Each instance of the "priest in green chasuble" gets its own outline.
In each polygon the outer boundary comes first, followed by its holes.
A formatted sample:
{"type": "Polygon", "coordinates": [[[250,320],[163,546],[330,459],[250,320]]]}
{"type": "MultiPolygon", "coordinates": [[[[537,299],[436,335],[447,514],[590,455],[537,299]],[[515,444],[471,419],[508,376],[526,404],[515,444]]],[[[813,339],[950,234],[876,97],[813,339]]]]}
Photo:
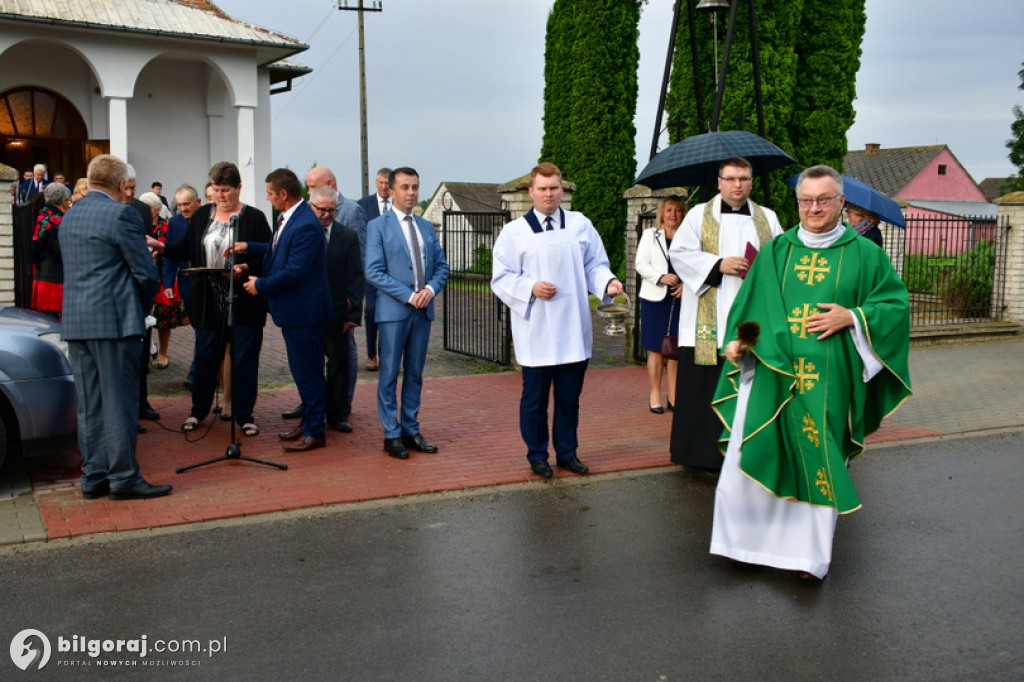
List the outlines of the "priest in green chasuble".
{"type": "Polygon", "coordinates": [[[712,405],[725,426],[720,445],[726,458],[716,492],[711,552],[739,561],[796,571],[805,577],[824,578],[828,570],[837,515],[857,510],[861,505],[848,472],[848,461],[863,451],[865,438],[911,394],[908,364],[909,338],[909,305],[907,292],[884,250],[840,221],[844,200],[841,174],[826,166],[814,166],[801,173],[796,188],[801,224],[771,241],[757,256],[728,316],[725,356],[731,363],[722,373],[712,405]]]}

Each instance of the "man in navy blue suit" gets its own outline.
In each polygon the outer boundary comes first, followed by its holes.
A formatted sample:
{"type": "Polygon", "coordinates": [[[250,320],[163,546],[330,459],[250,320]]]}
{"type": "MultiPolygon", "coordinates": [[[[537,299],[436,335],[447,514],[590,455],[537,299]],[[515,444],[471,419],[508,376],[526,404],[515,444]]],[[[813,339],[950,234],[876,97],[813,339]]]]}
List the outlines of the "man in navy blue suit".
{"type": "MultiPolygon", "coordinates": [[[[378,170],[376,178],[376,192],[357,201],[363,212],[366,223],[385,213],[390,209],[391,203],[388,181],[391,169],[385,167],[378,170]]],[[[378,332],[375,320],[376,290],[368,280],[365,283],[365,330],[367,346],[367,357],[366,370],[376,372],[379,368],[379,363],[377,355],[378,347],[378,332]]],[[[359,241],[365,257],[365,230],[359,241]]]]}
{"type": "Polygon", "coordinates": [[[422,438],[418,417],[422,384],[422,375],[434,312],[433,298],[444,288],[449,270],[441,245],[431,222],[412,214],[418,201],[419,175],[413,168],[403,167],[392,171],[389,177],[389,188],[393,202],[391,209],[369,223],[367,229],[365,275],[377,290],[376,313],[380,342],[380,376],[378,384],[378,409],[384,432],[384,449],[389,456],[401,459],[409,458],[408,448],[430,453],[437,452],[439,448],[422,438]],[[396,391],[399,366],[403,371],[400,422],[396,391]]]}
{"type": "Polygon", "coordinates": [[[273,170],[266,178],[267,199],[280,214],[271,242],[267,244],[235,244],[236,252],[243,253],[247,249],[254,256],[264,257],[264,273],[262,277],[249,279],[242,285],[249,294],[267,297],[272,318],[282,331],[290,369],[305,409],[301,422],[293,431],[278,434],[279,439],[290,442],[282,448],[290,452],[304,452],[325,446],[326,382],[324,372],[324,348],[326,328],[332,312],[332,304],[325,262],[326,251],[324,230],[313,211],[302,197],[302,188],[296,175],[290,169],[273,170]]]}
{"type": "Polygon", "coordinates": [[[24,179],[21,184],[18,198],[19,202],[26,202],[42,191],[49,182],[45,177],[46,173],[46,166],[42,164],[36,164],[33,169],[33,173],[31,178],[24,179]]]}

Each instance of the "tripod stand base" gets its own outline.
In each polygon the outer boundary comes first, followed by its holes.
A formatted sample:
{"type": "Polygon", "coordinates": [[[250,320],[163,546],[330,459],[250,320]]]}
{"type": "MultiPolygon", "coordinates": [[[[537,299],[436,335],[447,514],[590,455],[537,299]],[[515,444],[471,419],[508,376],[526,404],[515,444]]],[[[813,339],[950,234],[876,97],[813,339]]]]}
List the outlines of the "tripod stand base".
{"type": "Polygon", "coordinates": [[[218,462],[230,460],[240,460],[277,468],[281,470],[288,470],[287,465],[244,456],[241,453],[240,443],[232,442],[228,446],[223,456],[186,466],[177,468],[176,473],[182,473],[189,470],[218,462]]]}

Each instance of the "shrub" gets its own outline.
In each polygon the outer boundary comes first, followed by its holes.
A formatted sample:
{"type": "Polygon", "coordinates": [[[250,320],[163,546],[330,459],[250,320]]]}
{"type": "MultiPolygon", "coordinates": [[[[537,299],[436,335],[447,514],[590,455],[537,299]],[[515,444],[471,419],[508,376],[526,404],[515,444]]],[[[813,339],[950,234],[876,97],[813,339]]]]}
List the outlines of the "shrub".
{"type": "Polygon", "coordinates": [[[969,251],[961,255],[958,259],[957,266],[946,271],[942,277],[938,292],[950,309],[963,316],[972,317],[988,316],[990,308],[993,288],[995,257],[995,247],[992,241],[982,241],[969,251]]]}

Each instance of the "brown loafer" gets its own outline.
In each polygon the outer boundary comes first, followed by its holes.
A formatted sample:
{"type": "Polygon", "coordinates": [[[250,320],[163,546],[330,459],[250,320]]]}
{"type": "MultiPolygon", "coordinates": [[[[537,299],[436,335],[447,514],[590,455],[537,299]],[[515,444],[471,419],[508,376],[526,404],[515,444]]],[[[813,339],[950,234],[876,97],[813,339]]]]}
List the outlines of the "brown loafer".
{"type": "Polygon", "coordinates": [[[286,432],[278,433],[278,439],[284,441],[294,441],[298,440],[304,436],[304,432],[301,425],[298,425],[293,430],[286,432]]]}
{"type": "Polygon", "coordinates": [[[326,441],[324,436],[317,437],[313,436],[304,436],[301,440],[282,446],[284,451],[291,452],[303,452],[325,447],[326,441]]]}

